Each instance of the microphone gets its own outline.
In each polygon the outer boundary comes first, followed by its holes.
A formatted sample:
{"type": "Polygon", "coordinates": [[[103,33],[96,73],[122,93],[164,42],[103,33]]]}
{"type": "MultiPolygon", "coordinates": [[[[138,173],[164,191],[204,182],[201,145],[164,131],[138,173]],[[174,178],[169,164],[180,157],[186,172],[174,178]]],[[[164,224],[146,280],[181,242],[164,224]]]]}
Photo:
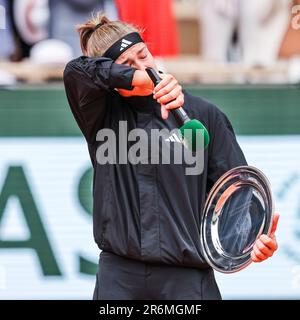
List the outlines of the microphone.
{"type": "MultiPolygon", "coordinates": [[[[199,120],[195,119],[191,120],[183,108],[179,106],[179,108],[167,110],[172,113],[176,120],[179,126],[179,131],[187,147],[193,151],[197,151],[196,138],[197,130],[200,129],[204,139],[204,148],[206,149],[208,145],[210,140],[208,131],[205,127],[199,120]],[[184,130],[189,129],[193,131],[186,138],[184,135],[184,130]]],[[[146,68],[145,70],[148,74],[155,86],[162,80],[153,68],[146,68]]]]}

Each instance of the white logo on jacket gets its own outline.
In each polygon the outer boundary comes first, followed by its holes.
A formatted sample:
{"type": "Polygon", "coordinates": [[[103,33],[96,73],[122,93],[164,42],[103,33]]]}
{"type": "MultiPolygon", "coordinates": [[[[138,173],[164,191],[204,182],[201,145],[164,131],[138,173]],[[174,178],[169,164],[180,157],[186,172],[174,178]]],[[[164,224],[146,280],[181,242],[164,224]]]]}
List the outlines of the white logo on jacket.
{"type": "Polygon", "coordinates": [[[166,139],[165,140],[165,141],[174,142],[183,143],[183,140],[174,133],[166,139]]]}

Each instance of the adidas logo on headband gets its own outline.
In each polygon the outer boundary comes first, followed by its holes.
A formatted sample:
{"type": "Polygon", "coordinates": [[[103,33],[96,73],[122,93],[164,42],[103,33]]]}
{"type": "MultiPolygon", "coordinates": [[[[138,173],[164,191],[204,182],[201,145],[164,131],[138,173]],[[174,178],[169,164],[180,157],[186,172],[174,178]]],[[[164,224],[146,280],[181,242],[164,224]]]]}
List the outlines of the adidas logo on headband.
{"type": "Polygon", "coordinates": [[[107,50],[103,55],[103,57],[106,57],[111,59],[114,61],[124,52],[131,47],[136,44],[142,42],[144,42],[140,35],[136,32],[133,32],[126,35],[118,40],[109,48],[107,50]]]}
{"type": "Polygon", "coordinates": [[[120,46],[120,51],[122,51],[126,48],[131,44],[132,44],[132,42],[125,39],[122,39],[121,48],[120,46]]]}

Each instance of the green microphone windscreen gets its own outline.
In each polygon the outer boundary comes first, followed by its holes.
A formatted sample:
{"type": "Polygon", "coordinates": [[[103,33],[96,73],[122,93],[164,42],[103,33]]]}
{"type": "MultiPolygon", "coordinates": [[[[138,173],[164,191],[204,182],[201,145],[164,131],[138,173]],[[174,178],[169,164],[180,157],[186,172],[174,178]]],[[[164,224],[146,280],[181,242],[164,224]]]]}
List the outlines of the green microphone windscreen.
{"type": "Polygon", "coordinates": [[[179,130],[188,148],[194,151],[198,150],[200,146],[197,146],[197,141],[196,137],[197,133],[197,129],[201,129],[200,134],[204,135],[203,136],[204,142],[204,150],[208,145],[210,140],[208,131],[207,130],[203,124],[199,121],[195,119],[192,119],[179,128],[179,130]],[[190,129],[186,135],[185,136],[184,130],[188,130],[186,129],[190,129]]]}

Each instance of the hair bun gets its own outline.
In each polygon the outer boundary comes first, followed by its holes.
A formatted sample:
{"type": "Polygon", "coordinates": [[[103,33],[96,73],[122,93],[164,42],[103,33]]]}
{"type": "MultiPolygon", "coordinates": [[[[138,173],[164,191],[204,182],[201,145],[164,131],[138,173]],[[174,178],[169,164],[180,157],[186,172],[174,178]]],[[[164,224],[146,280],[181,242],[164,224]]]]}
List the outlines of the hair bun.
{"type": "Polygon", "coordinates": [[[100,15],[98,14],[94,19],[94,21],[93,21],[95,24],[94,31],[101,27],[102,26],[110,22],[110,21],[106,16],[102,15],[100,15]]]}
{"type": "Polygon", "coordinates": [[[126,35],[133,32],[140,32],[137,28],[127,23],[119,21],[112,21],[108,18],[101,12],[93,13],[91,17],[87,22],[77,25],[76,28],[79,34],[80,40],[80,44],[82,51],[84,55],[92,57],[99,56],[103,55],[108,48],[114,43],[121,38],[126,35]]]}
{"type": "Polygon", "coordinates": [[[94,31],[95,31],[104,24],[99,23],[94,27],[94,31]]]}

